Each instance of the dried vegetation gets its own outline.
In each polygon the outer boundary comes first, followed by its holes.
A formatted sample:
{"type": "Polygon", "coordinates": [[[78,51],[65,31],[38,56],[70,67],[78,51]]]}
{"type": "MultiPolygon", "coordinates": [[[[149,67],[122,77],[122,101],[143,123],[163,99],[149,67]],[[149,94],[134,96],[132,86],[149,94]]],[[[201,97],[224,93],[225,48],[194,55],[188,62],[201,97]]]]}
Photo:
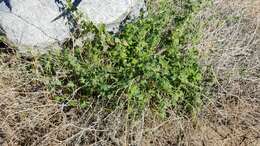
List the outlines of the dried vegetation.
{"type": "MultiPolygon", "coordinates": [[[[201,57],[201,65],[205,67],[205,72],[210,69],[208,75],[213,76],[213,80],[212,85],[204,85],[208,87],[206,97],[208,99],[197,117],[192,119],[178,116],[174,110],[170,111],[169,118],[163,121],[159,119],[147,110],[143,113],[140,119],[136,121],[128,121],[125,112],[119,107],[109,114],[103,114],[108,111],[99,103],[91,103],[87,110],[69,109],[51,100],[52,94],[41,83],[49,78],[39,77],[27,71],[24,59],[18,59],[17,55],[2,54],[0,61],[0,145],[94,145],[152,145],[156,146],[160,145],[165,146],[181,145],[216,146],[220,145],[235,146],[241,145],[248,146],[256,146],[260,145],[260,32],[260,3],[256,0],[215,0],[212,6],[205,9],[198,14],[197,19],[206,23],[202,28],[204,35],[202,41],[199,45],[201,57]]],[[[35,65],[39,64],[35,61],[31,62],[35,65]]]]}

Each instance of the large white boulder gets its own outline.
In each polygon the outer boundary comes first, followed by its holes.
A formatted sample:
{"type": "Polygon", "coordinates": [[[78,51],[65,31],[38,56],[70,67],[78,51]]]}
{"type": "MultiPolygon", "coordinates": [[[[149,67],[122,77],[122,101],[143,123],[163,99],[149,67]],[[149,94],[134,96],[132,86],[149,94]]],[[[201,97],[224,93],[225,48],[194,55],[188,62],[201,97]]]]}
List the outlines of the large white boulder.
{"type": "MultiPolygon", "coordinates": [[[[18,47],[18,49],[23,51],[29,49],[36,50],[40,50],[42,53],[50,48],[53,48],[70,36],[70,30],[67,24],[67,19],[62,18],[55,21],[51,22],[54,18],[61,14],[60,10],[58,6],[55,2],[55,0],[10,0],[12,7],[12,13],[8,8],[3,1],[0,4],[0,31],[4,31],[4,33],[10,42],[11,42],[18,47]]],[[[139,15],[140,9],[144,7],[144,0],[82,0],[79,6],[79,10],[83,12],[88,18],[96,24],[104,23],[109,31],[117,31],[119,24],[129,15],[136,17],[139,15]]],[[[61,0],[59,1],[65,2],[65,0],[61,0]]]]}
{"type": "Polygon", "coordinates": [[[11,0],[12,12],[9,11],[9,10],[3,2],[0,5],[0,24],[5,34],[10,41],[20,49],[44,49],[63,40],[69,36],[69,30],[65,23],[67,22],[63,19],[60,19],[52,23],[51,24],[51,20],[55,17],[60,14],[59,10],[57,6],[54,1],[42,0],[11,0]]]}

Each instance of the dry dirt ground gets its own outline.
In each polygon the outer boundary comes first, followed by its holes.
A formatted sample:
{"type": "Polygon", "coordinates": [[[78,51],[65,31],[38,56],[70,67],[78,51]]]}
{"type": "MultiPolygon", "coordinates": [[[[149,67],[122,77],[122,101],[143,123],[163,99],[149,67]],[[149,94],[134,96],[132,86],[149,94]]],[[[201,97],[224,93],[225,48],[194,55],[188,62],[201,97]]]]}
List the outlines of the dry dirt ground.
{"type": "MultiPolygon", "coordinates": [[[[148,112],[144,113],[141,119],[130,123],[126,118],[126,114],[119,108],[109,114],[104,114],[106,110],[98,103],[92,103],[88,110],[82,111],[75,109],[67,109],[61,105],[55,103],[52,99],[52,93],[42,86],[48,79],[26,70],[27,64],[24,60],[18,59],[17,55],[2,54],[0,61],[0,145],[88,145],[98,146],[101,145],[115,145],[172,146],[176,145],[213,146],[260,146],[260,0],[214,0],[212,6],[206,8],[198,14],[197,18],[204,24],[202,27],[203,37],[202,41],[198,46],[201,56],[201,64],[204,70],[210,72],[214,80],[206,84],[205,97],[206,99],[205,104],[198,117],[194,119],[177,116],[174,111],[170,111],[170,118],[164,121],[159,120],[148,112]]],[[[30,64],[37,66],[37,61],[32,61],[30,64]]]]}

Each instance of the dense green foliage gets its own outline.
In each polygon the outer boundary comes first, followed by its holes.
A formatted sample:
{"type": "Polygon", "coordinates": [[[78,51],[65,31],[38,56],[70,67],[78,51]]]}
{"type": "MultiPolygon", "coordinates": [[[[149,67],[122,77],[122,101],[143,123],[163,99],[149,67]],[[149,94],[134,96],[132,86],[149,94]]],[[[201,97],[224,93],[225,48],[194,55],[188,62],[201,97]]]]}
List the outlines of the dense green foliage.
{"type": "Polygon", "coordinates": [[[192,47],[198,38],[198,28],[194,25],[192,17],[200,2],[188,0],[182,0],[181,2],[170,0],[149,2],[148,14],[135,22],[125,25],[124,29],[118,34],[110,34],[105,31],[104,26],[96,27],[91,23],[86,21],[81,22],[81,30],[77,33],[77,37],[84,40],[82,45],[71,47],[67,47],[64,51],[46,56],[42,60],[44,68],[44,74],[50,75],[53,79],[49,87],[57,93],[57,100],[62,102],[69,101],[70,105],[84,107],[88,105],[88,101],[95,100],[105,103],[108,109],[112,109],[119,105],[125,106],[129,112],[138,112],[147,108],[154,110],[164,116],[168,108],[173,108],[179,105],[185,111],[194,111],[201,104],[201,85],[202,75],[197,62],[197,56],[196,49],[192,47]]]}

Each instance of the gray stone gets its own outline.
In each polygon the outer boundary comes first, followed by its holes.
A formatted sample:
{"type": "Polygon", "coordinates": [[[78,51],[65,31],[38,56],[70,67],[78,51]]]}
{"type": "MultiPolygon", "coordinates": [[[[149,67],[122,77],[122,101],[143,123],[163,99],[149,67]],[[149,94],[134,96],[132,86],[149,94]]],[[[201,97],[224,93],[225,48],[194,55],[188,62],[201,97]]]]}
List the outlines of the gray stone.
{"type": "Polygon", "coordinates": [[[52,23],[51,24],[51,20],[55,17],[60,14],[59,10],[57,6],[54,1],[40,0],[11,0],[12,8],[13,8],[11,13],[8,8],[3,4],[0,5],[0,24],[3,29],[5,34],[9,41],[10,41],[21,50],[25,49],[33,49],[31,50],[39,49],[43,49],[39,51],[41,51],[46,49],[50,46],[54,45],[63,40],[69,36],[69,30],[65,23],[67,22],[63,19],[60,19],[52,23]]]}
{"type": "MultiPolygon", "coordinates": [[[[4,33],[9,40],[21,50],[28,49],[44,51],[56,46],[70,36],[70,30],[66,19],[62,18],[52,22],[51,21],[61,13],[57,5],[54,0],[11,0],[12,12],[2,3],[0,5],[0,31],[4,32],[4,33]]],[[[117,31],[120,24],[127,16],[131,16],[134,18],[138,16],[141,8],[145,7],[144,0],[82,0],[79,6],[79,10],[83,12],[88,18],[96,24],[104,23],[106,26],[108,31],[117,31]]],[[[66,0],[61,0],[64,2],[66,0]]]]}
{"type": "Polygon", "coordinates": [[[79,7],[81,11],[85,13],[88,18],[96,24],[100,24],[101,23],[105,24],[108,31],[114,31],[114,32],[118,31],[118,28],[120,24],[127,16],[131,16],[133,18],[137,18],[135,17],[139,16],[140,9],[145,8],[145,5],[144,0],[83,0],[80,5],[79,7]]]}

